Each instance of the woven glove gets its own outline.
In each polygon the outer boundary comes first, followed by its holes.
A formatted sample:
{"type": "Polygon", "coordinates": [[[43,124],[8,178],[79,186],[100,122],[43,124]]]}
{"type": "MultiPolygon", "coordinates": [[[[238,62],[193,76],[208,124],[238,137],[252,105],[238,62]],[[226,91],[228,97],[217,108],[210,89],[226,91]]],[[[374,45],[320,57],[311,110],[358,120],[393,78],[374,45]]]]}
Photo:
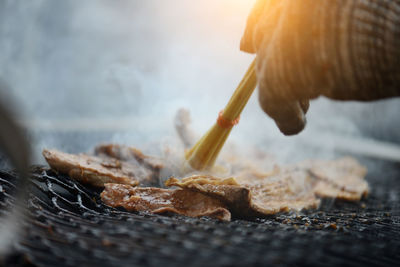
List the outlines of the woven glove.
{"type": "Polygon", "coordinates": [[[267,114],[273,118],[282,132],[287,135],[296,134],[304,128],[306,123],[305,115],[309,105],[309,100],[322,95],[332,99],[369,101],[400,95],[400,1],[367,0],[363,1],[353,0],[258,0],[255,5],[248,19],[246,28],[241,43],[241,50],[257,54],[256,68],[259,86],[259,99],[261,106],[267,114]]]}

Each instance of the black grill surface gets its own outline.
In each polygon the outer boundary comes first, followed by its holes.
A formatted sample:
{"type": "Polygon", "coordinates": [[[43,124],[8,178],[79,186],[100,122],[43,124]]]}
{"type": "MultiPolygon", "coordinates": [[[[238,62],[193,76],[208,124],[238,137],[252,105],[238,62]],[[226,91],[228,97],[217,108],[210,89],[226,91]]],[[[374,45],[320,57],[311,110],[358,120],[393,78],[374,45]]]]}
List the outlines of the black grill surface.
{"type": "MultiPolygon", "coordinates": [[[[204,218],[197,219],[174,215],[170,216],[153,215],[144,213],[130,213],[103,205],[99,197],[99,191],[85,186],[45,168],[36,167],[33,172],[28,206],[30,216],[24,223],[24,234],[14,246],[14,251],[7,260],[6,264],[14,265],[19,264],[43,266],[230,266],[279,265],[300,266],[304,265],[337,266],[344,265],[348,266],[371,265],[400,266],[400,210],[399,206],[400,180],[398,166],[389,163],[378,168],[367,177],[373,189],[369,197],[359,203],[350,203],[327,200],[323,202],[321,209],[300,214],[282,214],[252,221],[236,220],[225,222],[204,218]],[[390,169],[390,174],[382,171],[390,169]]],[[[0,171],[0,199],[2,216],[6,215],[8,207],[12,206],[15,176],[12,172],[0,171]]]]}

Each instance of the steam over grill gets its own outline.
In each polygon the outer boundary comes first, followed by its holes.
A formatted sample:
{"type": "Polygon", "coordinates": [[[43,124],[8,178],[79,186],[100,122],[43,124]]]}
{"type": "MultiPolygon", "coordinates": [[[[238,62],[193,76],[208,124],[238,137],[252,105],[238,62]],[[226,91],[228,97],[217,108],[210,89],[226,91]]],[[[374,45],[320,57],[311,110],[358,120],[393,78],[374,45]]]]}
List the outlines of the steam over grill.
{"type": "MultiPolygon", "coordinates": [[[[20,121],[27,130],[36,164],[42,148],[54,148],[73,153],[88,151],[103,141],[134,145],[163,140],[172,131],[170,120],[175,110],[183,106],[190,107],[199,125],[207,125],[221,107],[240,73],[239,67],[248,64],[248,57],[238,55],[237,47],[244,21],[252,5],[251,1],[209,0],[192,2],[184,0],[166,1],[113,1],[112,6],[106,1],[28,1],[0,1],[0,78],[11,87],[0,86],[0,91],[14,92],[21,104],[5,103],[13,107],[26,109],[27,113],[20,121]],[[218,64],[210,69],[210,62],[218,64]]],[[[19,241],[14,243],[10,255],[0,265],[69,266],[169,266],[332,265],[373,265],[400,266],[400,165],[381,161],[364,160],[369,172],[367,179],[372,191],[361,203],[325,201],[320,210],[297,215],[285,214],[250,221],[234,220],[228,223],[204,218],[197,219],[174,215],[170,217],[143,213],[130,213],[102,205],[97,189],[89,188],[45,168],[37,167],[33,170],[27,206],[30,216],[23,222],[24,230],[19,241]]],[[[325,99],[316,100],[308,116],[310,123],[302,136],[284,140],[271,121],[266,119],[253,98],[245,112],[238,140],[252,139],[260,149],[290,161],[336,155],[336,150],[395,160],[399,158],[399,148],[379,150],[374,142],[369,149],[357,136],[400,143],[400,101],[396,99],[367,104],[357,103],[332,103],[325,99]]],[[[19,154],[23,159],[19,170],[28,165],[28,145],[25,150],[18,134],[6,132],[12,125],[0,124],[0,133],[6,134],[0,154],[0,225],[14,207],[16,175],[3,169],[7,166],[1,154],[10,145],[15,146],[15,155],[6,158],[15,161],[19,154]]],[[[381,1],[396,6],[398,1],[381,1]]]]}
{"type": "MultiPolygon", "coordinates": [[[[176,216],[169,217],[139,213],[130,213],[104,206],[99,199],[99,191],[82,186],[78,183],[47,169],[38,167],[33,172],[28,206],[30,217],[24,224],[26,230],[19,242],[14,245],[14,253],[8,258],[6,263],[30,264],[44,266],[75,266],[79,265],[120,266],[124,265],[153,266],[167,265],[176,266],[204,266],[211,265],[224,266],[257,264],[312,265],[356,265],[375,264],[393,266],[400,264],[400,201],[394,194],[400,191],[399,173],[393,164],[384,163],[382,169],[391,170],[393,174],[380,178],[385,174],[377,168],[368,178],[373,189],[370,196],[360,204],[340,202],[333,204],[326,201],[320,211],[314,211],[299,215],[282,215],[250,221],[235,220],[229,223],[202,218],[198,219],[176,216]]],[[[3,190],[0,194],[2,209],[13,202],[12,193],[14,189],[15,175],[10,172],[0,171],[0,184],[3,190]]]]}

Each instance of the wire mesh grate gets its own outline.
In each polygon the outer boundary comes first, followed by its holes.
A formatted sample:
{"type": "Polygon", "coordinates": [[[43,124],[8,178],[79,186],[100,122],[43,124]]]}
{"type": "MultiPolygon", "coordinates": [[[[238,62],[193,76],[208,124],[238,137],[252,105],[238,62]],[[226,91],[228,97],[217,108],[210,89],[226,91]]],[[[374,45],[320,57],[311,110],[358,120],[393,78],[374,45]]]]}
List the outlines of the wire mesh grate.
{"type": "MultiPolygon", "coordinates": [[[[30,217],[24,222],[25,232],[19,242],[14,245],[14,255],[7,260],[12,264],[29,264],[44,266],[75,266],[80,265],[97,266],[158,266],[162,265],[181,266],[187,265],[194,266],[233,266],[274,264],[279,265],[333,265],[344,264],[348,265],[373,264],[393,266],[400,264],[400,213],[399,202],[384,190],[374,192],[361,203],[353,203],[325,201],[320,210],[307,212],[300,214],[282,214],[250,221],[236,220],[229,222],[221,222],[206,218],[195,219],[176,215],[164,216],[141,213],[131,213],[105,206],[100,199],[98,190],[84,186],[79,183],[45,168],[37,167],[33,170],[28,204],[30,217]]],[[[0,171],[0,203],[2,207],[12,205],[15,176],[12,172],[0,171]]],[[[400,181],[393,180],[391,187],[398,191],[400,181]]]]}

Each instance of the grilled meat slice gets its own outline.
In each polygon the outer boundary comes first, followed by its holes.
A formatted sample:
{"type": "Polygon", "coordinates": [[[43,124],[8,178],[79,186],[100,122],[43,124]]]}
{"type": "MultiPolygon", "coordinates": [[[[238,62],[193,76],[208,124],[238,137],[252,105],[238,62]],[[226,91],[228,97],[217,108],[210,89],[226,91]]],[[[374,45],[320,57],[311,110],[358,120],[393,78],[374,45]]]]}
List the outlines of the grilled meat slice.
{"type": "Polygon", "coordinates": [[[228,184],[226,179],[222,179],[217,182],[218,178],[207,176],[193,176],[179,180],[175,178],[170,178],[166,183],[167,186],[177,186],[214,197],[224,202],[235,216],[242,217],[249,217],[275,214],[281,212],[294,211],[298,211],[309,208],[317,208],[320,202],[309,189],[296,190],[294,186],[293,179],[307,179],[307,177],[299,177],[300,173],[289,175],[281,173],[262,179],[254,177],[231,179],[228,184]]]}
{"type": "Polygon", "coordinates": [[[106,156],[114,158],[123,161],[130,162],[134,162],[143,165],[148,168],[154,171],[160,171],[164,166],[163,161],[159,158],[154,157],[143,154],[143,152],[138,149],[132,147],[114,144],[105,144],[95,147],[95,154],[99,156],[106,156]]]}
{"type": "Polygon", "coordinates": [[[230,212],[226,209],[226,205],[219,200],[194,191],[179,189],[164,189],[151,187],[143,188],[119,184],[109,184],[105,184],[105,189],[101,194],[101,198],[104,203],[112,207],[122,207],[129,211],[147,211],[158,214],[173,213],[193,217],[199,217],[206,216],[218,219],[224,221],[230,221],[231,217],[230,212]]]}
{"type": "Polygon", "coordinates": [[[317,183],[314,188],[314,192],[320,197],[329,198],[336,198],[351,201],[357,201],[368,194],[369,189],[368,184],[364,179],[367,172],[366,168],[359,164],[355,159],[349,157],[345,157],[334,161],[321,161],[319,160],[308,163],[310,165],[309,170],[312,176],[317,179],[317,183]]]}
{"type": "Polygon", "coordinates": [[[350,201],[356,201],[368,193],[368,185],[364,179],[367,170],[352,158],[343,158],[332,161],[309,161],[298,165],[281,168],[276,168],[269,174],[250,169],[238,173],[236,178],[220,178],[203,175],[196,175],[179,180],[173,177],[166,181],[166,186],[174,186],[202,193],[217,198],[225,203],[234,216],[247,217],[275,214],[280,212],[297,211],[304,209],[318,208],[320,202],[319,197],[337,198],[350,201]]]}
{"type": "Polygon", "coordinates": [[[153,174],[151,171],[138,165],[121,161],[108,157],[103,157],[91,156],[83,154],[77,154],[77,155],[65,153],[55,150],[50,150],[44,149],[43,155],[51,168],[61,173],[69,175],[70,177],[83,183],[90,184],[97,187],[103,187],[105,183],[114,183],[125,184],[134,186],[139,184],[140,181],[146,180],[150,180],[153,174]]]}

